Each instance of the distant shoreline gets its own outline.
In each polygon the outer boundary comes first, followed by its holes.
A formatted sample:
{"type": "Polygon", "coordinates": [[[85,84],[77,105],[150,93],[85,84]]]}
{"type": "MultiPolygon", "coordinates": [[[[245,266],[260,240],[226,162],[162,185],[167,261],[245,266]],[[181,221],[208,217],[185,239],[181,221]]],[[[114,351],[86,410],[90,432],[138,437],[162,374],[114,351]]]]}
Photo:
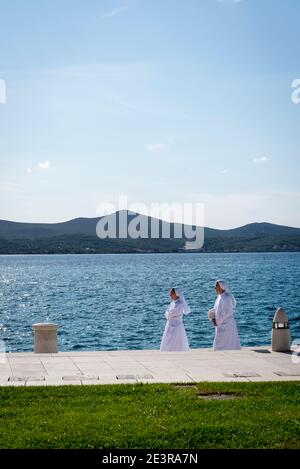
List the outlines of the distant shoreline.
{"type": "MultiPolygon", "coordinates": [[[[9,255],[68,254],[134,254],[179,253],[222,253],[277,252],[300,252],[300,228],[291,227],[264,222],[260,223],[254,223],[227,230],[219,230],[206,227],[199,237],[195,235],[194,227],[165,222],[139,215],[140,223],[134,236],[123,237],[120,233],[120,212],[117,213],[115,231],[112,237],[99,238],[96,234],[96,227],[100,218],[93,219],[79,218],[56,224],[23,223],[0,220],[0,254],[9,255]],[[185,250],[185,245],[187,241],[194,243],[196,238],[199,244],[192,244],[188,247],[197,247],[197,250],[185,250]],[[152,222],[157,224],[157,237],[152,235],[152,222]],[[198,249],[203,241],[202,249],[198,249]],[[180,231],[181,235],[177,236],[180,231]]],[[[135,218],[137,214],[127,213],[127,234],[128,228],[135,218]]]]}
{"type": "Polygon", "coordinates": [[[230,252],[218,251],[211,252],[205,251],[198,251],[192,252],[193,251],[164,252],[106,252],[86,253],[82,252],[76,253],[77,252],[71,253],[58,252],[54,253],[0,253],[0,257],[15,256],[76,256],[80,255],[81,256],[107,255],[149,255],[156,254],[154,255],[177,254],[187,254],[192,255],[199,254],[203,255],[218,254],[276,254],[280,253],[283,254],[300,253],[300,250],[281,251],[234,251],[230,252]]]}

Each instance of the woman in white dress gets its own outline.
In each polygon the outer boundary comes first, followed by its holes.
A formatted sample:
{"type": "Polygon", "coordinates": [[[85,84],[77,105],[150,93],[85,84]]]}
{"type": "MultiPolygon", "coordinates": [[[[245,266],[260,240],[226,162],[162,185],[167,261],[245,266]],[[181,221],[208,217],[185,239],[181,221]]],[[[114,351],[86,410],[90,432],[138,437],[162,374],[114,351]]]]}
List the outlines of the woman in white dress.
{"type": "Polygon", "coordinates": [[[166,311],[165,316],[167,321],[161,343],[160,351],[164,352],[177,351],[189,351],[189,345],[184,326],[183,321],[183,315],[188,315],[191,311],[186,301],[182,292],[179,288],[172,288],[170,291],[170,296],[172,300],[166,311]]]}
{"type": "Polygon", "coordinates": [[[234,310],[236,306],[236,301],[225,281],[220,279],[216,281],[215,286],[216,293],[218,295],[213,308],[208,312],[208,316],[215,328],[215,336],[213,346],[213,350],[230,350],[241,349],[240,341],[236,324],[234,317],[234,310]]]}

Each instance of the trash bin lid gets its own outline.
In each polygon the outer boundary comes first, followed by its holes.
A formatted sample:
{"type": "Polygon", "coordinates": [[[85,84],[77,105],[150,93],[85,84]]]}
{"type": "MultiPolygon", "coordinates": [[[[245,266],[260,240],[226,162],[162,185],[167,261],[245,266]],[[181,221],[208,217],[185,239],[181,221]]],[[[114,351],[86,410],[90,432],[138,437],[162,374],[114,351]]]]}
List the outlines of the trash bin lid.
{"type": "Polygon", "coordinates": [[[288,317],[283,308],[278,308],[274,316],[273,321],[273,322],[286,323],[288,322],[288,317]]]}
{"type": "Polygon", "coordinates": [[[50,330],[56,330],[58,327],[58,325],[54,323],[35,323],[37,324],[33,324],[33,328],[35,329],[50,330]]]}

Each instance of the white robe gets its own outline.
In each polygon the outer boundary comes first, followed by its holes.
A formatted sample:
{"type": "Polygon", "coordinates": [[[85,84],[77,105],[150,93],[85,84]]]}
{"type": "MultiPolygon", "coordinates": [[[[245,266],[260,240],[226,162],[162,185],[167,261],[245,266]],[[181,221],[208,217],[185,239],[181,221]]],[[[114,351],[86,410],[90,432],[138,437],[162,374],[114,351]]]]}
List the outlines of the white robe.
{"type": "Polygon", "coordinates": [[[164,352],[175,351],[189,351],[189,345],[184,326],[183,321],[183,304],[180,299],[171,302],[165,314],[167,321],[161,343],[160,351],[164,352]]]}
{"type": "Polygon", "coordinates": [[[240,341],[236,324],[234,317],[234,306],[232,298],[230,294],[226,292],[218,296],[215,302],[214,308],[215,310],[215,317],[217,325],[215,332],[215,336],[213,346],[214,350],[226,350],[241,349],[240,341]]]}

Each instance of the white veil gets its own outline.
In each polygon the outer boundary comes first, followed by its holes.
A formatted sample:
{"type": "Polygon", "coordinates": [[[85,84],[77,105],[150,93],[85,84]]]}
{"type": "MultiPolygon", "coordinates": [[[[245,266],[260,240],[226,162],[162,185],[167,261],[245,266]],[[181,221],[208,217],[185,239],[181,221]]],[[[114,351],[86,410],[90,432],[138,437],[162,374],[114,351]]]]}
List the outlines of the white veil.
{"type": "Polygon", "coordinates": [[[227,282],[226,281],[222,279],[218,279],[215,283],[215,287],[217,283],[219,284],[221,288],[231,296],[233,303],[233,307],[235,308],[237,303],[235,298],[233,294],[232,294],[227,282]]]}
{"type": "Polygon", "coordinates": [[[191,313],[191,310],[185,299],[184,295],[181,289],[176,287],[174,290],[176,294],[179,298],[181,301],[183,305],[183,314],[187,315],[187,314],[191,313]]]}

